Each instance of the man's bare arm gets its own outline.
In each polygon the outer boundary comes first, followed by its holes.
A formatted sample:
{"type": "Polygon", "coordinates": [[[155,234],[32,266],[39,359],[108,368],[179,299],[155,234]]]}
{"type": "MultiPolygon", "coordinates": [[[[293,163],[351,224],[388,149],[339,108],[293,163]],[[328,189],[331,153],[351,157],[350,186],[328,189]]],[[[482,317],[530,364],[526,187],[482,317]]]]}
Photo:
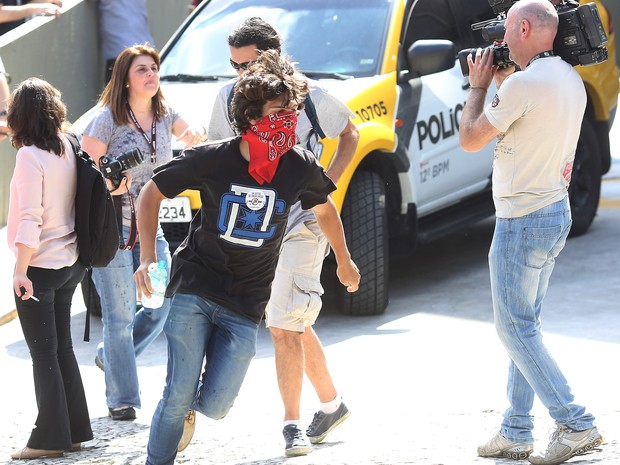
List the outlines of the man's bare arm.
{"type": "Polygon", "coordinates": [[[348,292],[354,292],[358,290],[360,279],[360,274],[358,268],[352,260],[346,244],[343,227],[336,207],[332,199],[328,196],[328,201],[312,208],[313,211],[321,228],[334,252],[338,267],[337,274],[341,283],[346,286],[348,292]]]}
{"type": "Polygon", "coordinates": [[[349,119],[348,123],[340,134],[337,148],[331,163],[327,171],[327,175],[332,179],[334,183],[337,183],[349,164],[353,159],[359,140],[359,132],[353,122],[349,119]]]}
{"type": "Polygon", "coordinates": [[[488,144],[499,132],[488,120],[484,112],[485,97],[495,72],[493,64],[493,54],[488,48],[483,51],[479,48],[476,53],[476,57],[475,61],[469,55],[468,57],[470,88],[469,96],[465,105],[459,126],[459,142],[464,151],[473,152],[478,151],[488,144]]]}
{"type": "Polygon", "coordinates": [[[476,152],[492,141],[499,132],[489,121],[484,113],[484,106],[486,95],[496,70],[493,64],[493,52],[488,48],[483,50],[478,48],[475,61],[470,54],[467,58],[467,63],[469,67],[469,79],[470,89],[459,125],[459,141],[461,148],[467,152],[476,152]]]}
{"type": "Polygon", "coordinates": [[[486,92],[481,92],[477,88],[471,90],[464,108],[459,128],[459,141],[462,148],[468,152],[475,152],[480,150],[496,137],[499,132],[488,120],[484,112],[484,105],[486,92]]]}

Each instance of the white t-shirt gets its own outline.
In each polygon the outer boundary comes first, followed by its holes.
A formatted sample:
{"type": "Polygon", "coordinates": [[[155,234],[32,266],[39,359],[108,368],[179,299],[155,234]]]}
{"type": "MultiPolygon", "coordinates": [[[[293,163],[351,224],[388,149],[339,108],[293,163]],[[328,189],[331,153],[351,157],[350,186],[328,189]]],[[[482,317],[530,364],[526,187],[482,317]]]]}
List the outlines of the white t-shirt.
{"type": "Polygon", "coordinates": [[[562,199],[566,196],[587,99],[585,89],[580,76],[570,65],[557,56],[536,59],[523,71],[517,72],[506,79],[492,101],[485,109],[485,114],[491,124],[500,131],[494,153],[493,180],[493,194],[497,217],[504,218],[521,217],[562,199]]]}

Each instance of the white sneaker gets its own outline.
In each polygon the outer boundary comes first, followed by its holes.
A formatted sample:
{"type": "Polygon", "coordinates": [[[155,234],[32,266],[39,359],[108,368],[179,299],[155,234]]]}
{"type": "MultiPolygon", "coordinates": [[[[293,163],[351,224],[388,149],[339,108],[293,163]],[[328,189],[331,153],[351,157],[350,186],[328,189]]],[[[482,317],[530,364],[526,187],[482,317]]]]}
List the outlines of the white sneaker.
{"type": "Polygon", "coordinates": [[[550,442],[546,450],[529,457],[530,464],[539,465],[556,465],[564,462],[573,456],[585,454],[601,444],[605,440],[595,427],[580,431],[574,431],[561,424],[550,436],[550,442]]]}
{"type": "Polygon", "coordinates": [[[533,452],[533,445],[528,443],[523,443],[513,442],[506,438],[498,431],[488,442],[478,447],[477,452],[480,457],[502,457],[516,460],[525,459],[533,452]]]}

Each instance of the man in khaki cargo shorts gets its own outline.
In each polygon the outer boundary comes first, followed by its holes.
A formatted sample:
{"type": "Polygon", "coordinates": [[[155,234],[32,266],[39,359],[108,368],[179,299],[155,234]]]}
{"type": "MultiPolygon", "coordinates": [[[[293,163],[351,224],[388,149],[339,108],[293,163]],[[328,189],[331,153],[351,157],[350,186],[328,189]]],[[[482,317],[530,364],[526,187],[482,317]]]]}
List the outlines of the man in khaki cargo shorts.
{"type": "MultiPolygon", "coordinates": [[[[350,415],[333,383],[321,344],[312,327],[320,311],[322,288],[320,282],[322,263],[328,252],[327,243],[311,211],[302,210],[298,202],[291,210],[267,309],[267,323],[274,343],[278,383],[285,410],[283,434],[285,441],[285,454],[289,456],[306,455],[313,449],[310,443],[320,443],[330,431],[350,415]],[[300,405],[304,368],[306,374],[317,392],[321,405],[307,431],[303,431],[300,419],[300,405]]],[[[344,104],[309,80],[311,102],[320,127],[327,138],[338,138],[338,149],[326,174],[336,183],[353,157],[360,136],[351,119],[356,117],[344,104]]],[[[281,51],[281,38],[271,26],[260,18],[248,18],[228,38],[232,67],[241,75],[250,63],[257,59],[259,51],[273,49],[281,51]]],[[[235,135],[230,118],[230,95],[236,81],[232,81],[223,87],[215,102],[208,131],[209,140],[217,140],[235,135]]],[[[297,131],[298,143],[314,153],[319,139],[315,125],[310,120],[311,113],[303,110],[299,116],[297,131]]]]}

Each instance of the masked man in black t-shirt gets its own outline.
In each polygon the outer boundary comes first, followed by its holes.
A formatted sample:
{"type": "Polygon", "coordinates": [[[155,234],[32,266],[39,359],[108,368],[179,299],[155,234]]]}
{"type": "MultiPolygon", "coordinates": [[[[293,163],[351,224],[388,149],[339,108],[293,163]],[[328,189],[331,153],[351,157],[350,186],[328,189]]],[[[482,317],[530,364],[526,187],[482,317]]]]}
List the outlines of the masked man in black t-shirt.
{"type": "Polygon", "coordinates": [[[290,207],[299,200],[305,209],[312,209],[336,256],[339,279],[350,293],[358,289],[360,274],[347,249],[339,214],[329,195],[336,187],[312,154],[296,145],[295,126],[308,89],[305,79],[297,74],[291,63],[274,52],[264,52],[240,79],[235,88],[232,111],[240,136],[196,147],[155,170],[154,178],[145,185],[140,194],[138,226],[141,236],[141,263],[135,274],[138,292],[149,296],[152,290],[147,267],[156,260],[154,240],[161,199],[174,197],[188,188],[201,191],[202,208],[192,221],[188,236],[175,253],[166,296],[172,298],[170,314],[164,328],[169,347],[167,385],[153,417],[148,446],[147,465],[167,465],[173,463],[183,431],[184,419],[190,407],[214,419],[223,418],[233,404],[255,352],[257,331],[267,303],[290,207]],[[206,362],[202,378],[198,382],[205,358],[206,362]]]}

